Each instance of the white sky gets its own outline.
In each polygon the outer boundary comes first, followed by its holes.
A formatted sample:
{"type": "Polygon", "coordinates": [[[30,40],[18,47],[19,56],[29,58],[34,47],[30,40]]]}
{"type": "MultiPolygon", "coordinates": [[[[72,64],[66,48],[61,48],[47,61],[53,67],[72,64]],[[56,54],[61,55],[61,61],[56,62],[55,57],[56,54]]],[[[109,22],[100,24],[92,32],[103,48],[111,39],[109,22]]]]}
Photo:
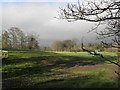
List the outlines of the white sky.
{"type": "MultiPolygon", "coordinates": [[[[64,3],[50,2],[36,2],[38,3],[32,2],[27,2],[11,3],[6,1],[6,3],[2,3],[2,16],[0,12],[0,14],[2,17],[2,29],[5,30],[9,29],[10,27],[14,26],[18,27],[25,32],[36,32],[41,37],[39,37],[41,42],[39,43],[43,44],[50,43],[54,40],[60,40],[71,39],[76,38],[74,39],[79,39],[83,36],[85,36],[88,41],[94,41],[95,39],[95,35],[92,33],[87,34],[87,30],[88,32],[94,25],[95,24],[88,22],[84,21],[70,22],[72,23],[65,21],[67,20],[60,20],[53,18],[58,15],[59,7],[64,6],[64,3]]],[[[57,0],[60,1],[62,0],[57,0]]],[[[30,0],[32,1],[34,0],[30,0]]]]}
{"type": "Polygon", "coordinates": [[[1,2],[75,2],[79,0],[77,0],[1,0],[1,2]]]}

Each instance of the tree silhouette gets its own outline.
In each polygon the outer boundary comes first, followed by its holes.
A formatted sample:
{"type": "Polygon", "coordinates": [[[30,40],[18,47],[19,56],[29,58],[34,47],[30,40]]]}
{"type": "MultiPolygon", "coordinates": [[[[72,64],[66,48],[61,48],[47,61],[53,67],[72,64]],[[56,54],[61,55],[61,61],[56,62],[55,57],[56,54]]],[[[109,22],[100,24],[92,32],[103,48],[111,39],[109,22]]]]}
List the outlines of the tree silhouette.
{"type": "MultiPolygon", "coordinates": [[[[84,20],[92,22],[94,22],[99,23],[90,31],[96,30],[96,32],[99,36],[99,39],[111,38],[111,43],[112,41],[111,46],[117,48],[118,48],[118,61],[119,62],[115,63],[109,60],[108,61],[115,64],[116,65],[120,68],[120,52],[119,54],[120,50],[120,1],[118,0],[99,0],[101,1],[94,0],[90,0],[81,2],[78,0],[78,3],[76,4],[70,4],[69,2],[65,8],[60,8],[59,19],[65,19],[69,22],[77,21],[80,20],[84,20]],[[103,23],[107,25],[107,26],[103,31],[102,29],[99,33],[96,29],[103,23]]],[[[105,59],[106,60],[104,56],[95,52],[91,52],[90,50],[84,48],[83,42],[82,41],[82,45],[81,45],[83,50],[93,55],[97,55],[105,59]]],[[[107,46],[109,45],[109,43],[105,41],[102,41],[103,44],[107,46]]],[[[120,74],[117,73],[120,73],[115,71],[119,76],[120,74]]]]}

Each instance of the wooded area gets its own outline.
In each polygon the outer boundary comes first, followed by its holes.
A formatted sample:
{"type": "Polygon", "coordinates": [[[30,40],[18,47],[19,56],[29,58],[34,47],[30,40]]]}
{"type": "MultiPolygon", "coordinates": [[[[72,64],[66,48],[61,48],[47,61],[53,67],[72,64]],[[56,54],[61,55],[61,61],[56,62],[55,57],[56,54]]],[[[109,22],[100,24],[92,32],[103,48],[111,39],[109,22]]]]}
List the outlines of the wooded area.
{"type": "Polygon", "coordinates": [[[21,50],[34,49],[39,48],[38,37],[38,35],[34,33],[24,33],[20,28],[16,27],[11,27],[11,28],[7,30],[3,30],[2,35],[2,49],[10,49],[21,50]]]}

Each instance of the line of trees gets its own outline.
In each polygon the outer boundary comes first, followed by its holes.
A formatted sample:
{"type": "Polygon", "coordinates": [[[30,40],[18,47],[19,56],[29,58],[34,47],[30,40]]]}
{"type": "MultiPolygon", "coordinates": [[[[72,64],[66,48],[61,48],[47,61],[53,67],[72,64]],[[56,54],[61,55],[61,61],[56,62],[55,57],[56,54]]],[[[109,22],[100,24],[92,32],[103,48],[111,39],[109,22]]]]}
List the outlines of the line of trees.
{"type": "Polygon", "coordinates": [[[52,45],[52,47],[51,45],[52,50],[57,51],[77,51],[75,52],[80,51],[80,48],[76,40],[64,40],[62,41],[55,41],[52,45]]]}
{"type": "Polygon", "coordinates": [[[29,33],[25,34],[20,28],[16,27],[11,27],[11,28],[7,30],[3,30],[2,33],[2,49],[15,49],[20,50],[25,49],[23,50],[28,49],[34,49],[39,48],[38,40],[37,39],[38,35],[31,33],[27,34],[29,33]]]}
{"type": "MultiPolygon", "coordinates": [[[[79,40],[75,39],[70,39],[66,40],[57,40],[52,43],[51,46],[41,47],[40,48],[41,51],[61,51],[76,52],[82,52],[80,51],[84,52],[83,51],[80,44],[79,40]]],[[[97,52],[101,51],[99,52],[103,51],[116,52],[117,52],[117,49],[111,47],[113,46],[109,45],[108,47],[103,46],[105,45],[99,42],[95,42],[97,43],[84,43],[84,47],[85,47],[92,51],[99,51],[97,52]]]]}
{"type": "MultiPolygon", "coordinates": [[[[77,52],[83,51],[80,45],[79,46],[79,41],[77,40],[65,40],[61,41],[60,40],[53,42],[54,43],[50,46],[52,47],[45,48],[49,51],[49,50],[52,51],[50,50],[55,51],[64,51],[77,52]]],[[[105,48],[103,44],[99,43],[89,43],[84,45],[85,47],[90,49],[92,51],[96,50],[97,51],[103,51],[108,49],[106,48],[110,48],[112,47],[107,47],[105,48]]]]}

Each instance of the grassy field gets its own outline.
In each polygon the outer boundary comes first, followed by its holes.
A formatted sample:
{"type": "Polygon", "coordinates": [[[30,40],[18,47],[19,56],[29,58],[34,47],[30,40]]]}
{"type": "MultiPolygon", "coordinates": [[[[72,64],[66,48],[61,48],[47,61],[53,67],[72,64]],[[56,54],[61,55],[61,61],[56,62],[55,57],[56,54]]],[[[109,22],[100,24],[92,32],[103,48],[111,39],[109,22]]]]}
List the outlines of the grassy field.
{"type": "MultiPolygon", "coordinates": [[[[2,82],[3,88],[114,88],[118,87],[117,76],[114,72],[116,69],[117,71],[117,66],[113,65],[99,57],[92,56],[85,52],[76,52],[78,53],[72,52],[50,52],[30,51],[9,51],[9,58],[5,59],[2,60],[2,82]]],[[[102,52],[103,55],[109,59],[113,61],[116,61],[117,55],[114,53],[106,52],[102,52]]]]}

